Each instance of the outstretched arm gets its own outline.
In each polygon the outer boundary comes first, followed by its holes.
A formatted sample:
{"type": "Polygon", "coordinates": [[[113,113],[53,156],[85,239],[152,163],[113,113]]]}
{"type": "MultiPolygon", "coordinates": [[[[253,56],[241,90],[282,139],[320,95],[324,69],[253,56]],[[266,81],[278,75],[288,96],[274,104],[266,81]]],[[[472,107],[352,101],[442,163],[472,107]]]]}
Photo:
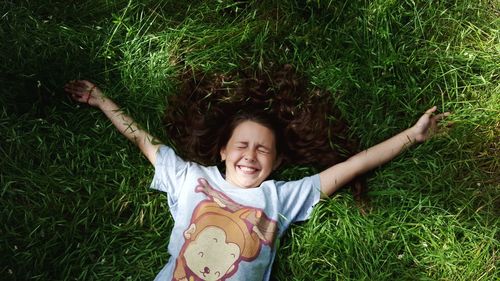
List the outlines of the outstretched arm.
{"type": "Polygon", "coordinates": [[[71,95],[73,99],[79,102],[85,103],[98,108],[107,116],[118,130],[121,133],[128,139],[137,145],[143,153],[153,165],[155,165],[157,148],[162,144],[157,139],[153,137],[139,126],[132,118],[127,115],[110,99],[104,96],[101,90],[92,83],[85,80],[74,80],[66,84],[64,88],[71,95]]]}
{"type": "Polygon", "coordinates": [[[430,138],[436,129],[437,122],[449,114],[449,112],[433,115],[438,107],[434,106],[423,114],[414,126],[380,143],[353,156],[344,162],[335,165],[320,173],[321,190],[324,194],[329,196],[356,177],[384,164],[391,160],[407,148],[418,142],[422,142],[430,138]]]}

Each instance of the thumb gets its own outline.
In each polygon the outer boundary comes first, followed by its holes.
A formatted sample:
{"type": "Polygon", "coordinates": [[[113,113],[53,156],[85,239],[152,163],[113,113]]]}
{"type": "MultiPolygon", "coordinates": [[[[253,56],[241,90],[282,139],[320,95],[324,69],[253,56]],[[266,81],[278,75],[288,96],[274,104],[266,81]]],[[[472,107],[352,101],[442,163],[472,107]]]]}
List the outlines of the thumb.
{"type": "Polygon", "coordinates": [[[437,106],[433,106],[433,107],[429,109],[424,113],[426,114],[430,114],[434,113],[437,109],[437,106]]]}

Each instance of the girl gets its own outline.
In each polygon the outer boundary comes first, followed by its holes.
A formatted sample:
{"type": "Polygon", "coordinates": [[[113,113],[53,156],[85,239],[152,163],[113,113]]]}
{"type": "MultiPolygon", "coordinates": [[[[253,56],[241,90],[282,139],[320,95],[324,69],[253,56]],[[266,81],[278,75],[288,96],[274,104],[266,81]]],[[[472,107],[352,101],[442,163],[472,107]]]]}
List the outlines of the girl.
{"type": "MultiPolygon", "coordinates": [[[[168,204],[175,222],[168,248],[171,258],[154,280],[268,280],[275,255],[275,243],[291,223],[308,219],[312,209],[322,196],[329,196],[358,176],[391,160],[406,148],[428,139],[436,127],[437,122],[450,113],[435,114],[436,106],[427,110],[413,126],[385,141],[344,160],[340,157],[331,157],[324,153],[312,155],[311,151],[317,153],[327,144],[330,131],[323,130],[315,135],[310,129],[324,129],[312,117],[319,118],[326,111],[314,110],[320,103],[293,104],[286,97],[295,97],[293,93],[302,92],[309,96],[323,96],[314,91],[307,92],[295,83],[271,83],[281,80],[275,78],[243,79],[234,87],[226,87],[230,78],[218,75],[207,80],[217,82],[208,85],[206,80],[198,80],[195,76],[179,98],[183,100],[167,113],[167,129],[178,142],[179,150],[190,161],[186,161],[139,126],[92,83],[84,80],[71,81],[64,87],[74,100],[99,108],[125,137],[135,143],[156,169],[151,187],[168,193],[168,204]],[[283,163],[310,163],[315,159],[327,159],[334,164],[317,174],[294,181],[275,181],[267,178],[283,163]],[[223,162],[224,173],[212,165],[223,162]],[[276,88],[279,95],[262,96],[276,88]],[[313,137],[299,134],[308,128],[313,137]],[[189,126],[177,126],[185,121],[189,126]]],[[[334,134],[333,139],[340,137],[334,134]]]]}

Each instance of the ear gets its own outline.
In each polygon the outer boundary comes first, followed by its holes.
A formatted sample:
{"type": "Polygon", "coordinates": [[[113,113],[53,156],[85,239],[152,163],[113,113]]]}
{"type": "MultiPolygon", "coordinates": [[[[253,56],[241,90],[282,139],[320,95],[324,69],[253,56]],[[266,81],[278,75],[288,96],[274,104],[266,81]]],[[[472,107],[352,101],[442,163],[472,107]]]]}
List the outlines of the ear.
{"type": "Polygon", "coordinates": [[[283,159],[281,155],[278,155],[278,157],[277,155],[273,165],[273,171],[275,171],[281,164],[283,159]]]}
{"type": "Polygon", "coordinates": [[[191,224],[189,228],[184,232],[184,235],[185,239],[190,240],[193,233],[194,234],[196,230],[196,226],[193,222],[193,224],[191,224]]]}
{"type": "Polygon", "coordinates": [[[221,148],[220,152],[221,160],[224,161],[225,161],[227,156],[226,154],[226,150],[225,146],[221,148]]]}

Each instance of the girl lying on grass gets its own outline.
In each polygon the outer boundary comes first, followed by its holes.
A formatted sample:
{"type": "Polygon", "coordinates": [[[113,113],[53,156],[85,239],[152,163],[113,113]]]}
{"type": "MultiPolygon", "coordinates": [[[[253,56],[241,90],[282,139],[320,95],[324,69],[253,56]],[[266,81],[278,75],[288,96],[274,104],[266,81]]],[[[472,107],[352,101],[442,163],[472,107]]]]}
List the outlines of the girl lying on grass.
{"type": "Polygon", "coordinates": [[[165,120],[167,129],[183,158],[142,129],[94,84],[86,80],[71,81],[64,87],[74,100],[100,108],[121,133],[139,147],[141,151],[155,167],[155,174],[151,187],[168,193],[168,205],[175,221],[168,248],[171,258],[154,280],[268,280],[276,252],[275,243],[291,223],[308,219],[314,206],[322,196],[329,196],[358,176],[387,162],[412,145],[429,139],[438,121],[450,113],[435,114],[435,106],[426,111],[415,125],[385,141],[348,158],[355,145],[345,137],[347,127],[340,119],[332,119],[332,110],[326,92],[305,89],[303,80],[299,79],[289,65],[271,75],[262,74],[256,78],[232,78],[219,75],[198,79],[196,75],[186,79],[180,95],[172,98],[165,120]],[[293,181],[276,181],[268,178],[280,165],[288,164],[312,164],[329,167],[317,174],[293,181]],[[348,150],[332,149],[329,140],[345,145],[348,150]],[[224,163],[220,170],[215,164],[224,163]]]}

